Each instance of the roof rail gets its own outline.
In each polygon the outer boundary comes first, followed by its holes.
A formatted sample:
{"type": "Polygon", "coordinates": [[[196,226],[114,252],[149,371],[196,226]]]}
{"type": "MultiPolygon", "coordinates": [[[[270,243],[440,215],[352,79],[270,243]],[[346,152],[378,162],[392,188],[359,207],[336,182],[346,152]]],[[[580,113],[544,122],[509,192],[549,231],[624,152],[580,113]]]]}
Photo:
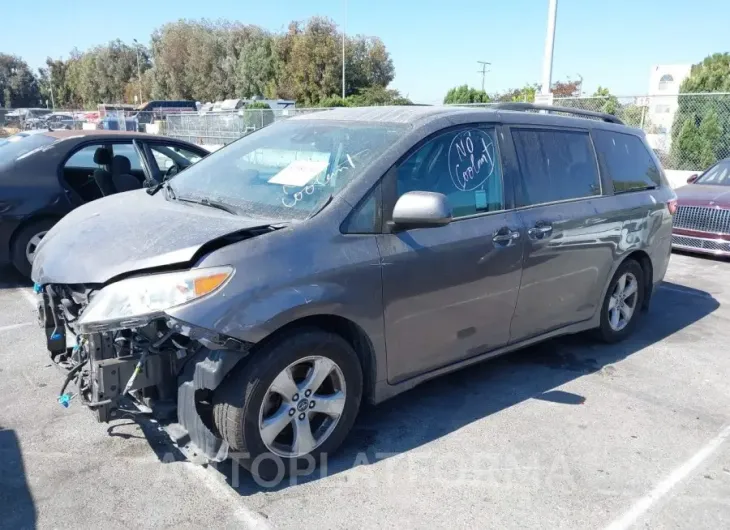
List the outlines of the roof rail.
{"type": "Polygon", "coordinates": [[[506,102],[495,104],[493,108],[500,110],[523,111],[543,110],[549,112],[557,112],[577,115],[587,117],[596,118],[606,122],[624,125],[624,122],[615,116],[610,114],[580,109],[548,105],[520,102],[506,102]]]}

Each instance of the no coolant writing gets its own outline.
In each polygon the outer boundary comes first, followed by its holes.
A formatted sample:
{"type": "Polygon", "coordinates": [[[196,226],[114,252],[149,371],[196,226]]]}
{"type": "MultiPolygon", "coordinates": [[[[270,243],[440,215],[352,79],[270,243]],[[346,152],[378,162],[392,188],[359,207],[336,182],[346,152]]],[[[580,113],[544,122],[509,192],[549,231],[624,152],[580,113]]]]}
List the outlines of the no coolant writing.
{"type": "Polygon", "coordinates": [[[459,140],[455,145],[460,161],[455,167],[457,174],[461,176],[461,183],[464,188],[468,187],[469,183],[479,175],[485,164],[490,168],[490,174],[494,164],[484,139],[480,137],[477,144],[481,144],[482,151],[480,156],[476,159],[475,154],[474,143],[471,137],[467,137],[459,140]],[[465,158],[469,164],[465,169],[461,166],[465,158]]]}

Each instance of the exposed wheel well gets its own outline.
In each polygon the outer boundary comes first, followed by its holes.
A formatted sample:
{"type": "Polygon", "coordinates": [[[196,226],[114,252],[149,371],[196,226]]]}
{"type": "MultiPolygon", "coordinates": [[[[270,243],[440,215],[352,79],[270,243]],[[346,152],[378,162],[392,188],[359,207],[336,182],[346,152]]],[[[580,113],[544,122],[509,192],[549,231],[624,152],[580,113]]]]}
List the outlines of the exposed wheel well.
{"type": "Polygon", "coordinates": [[[367,335],[359,325],[343,317],[332,315],[324,314],[305,317],[289,323],[270,334],[262,342],[257,343],[257,347],[272,340],[276,340],[284,334],[288,334],[299,328],[305,327],[310,328],[316,328],[339,335],[352,346],[359,358],[363,375],[363,398],[370,401],[376,380],[376,360],[373,346],[367,335]]]}
{"type": "Polygon", "coordinates": [[[636,250],[629,254],[624,260],[625,261],[630,259],[638,262],[644,272],[645,282],[644,286],[645,290],[642,310],[643,309],[648,309],[653,289],[653,268],[651,260],[648,254],[642,250],[636,250]]]}

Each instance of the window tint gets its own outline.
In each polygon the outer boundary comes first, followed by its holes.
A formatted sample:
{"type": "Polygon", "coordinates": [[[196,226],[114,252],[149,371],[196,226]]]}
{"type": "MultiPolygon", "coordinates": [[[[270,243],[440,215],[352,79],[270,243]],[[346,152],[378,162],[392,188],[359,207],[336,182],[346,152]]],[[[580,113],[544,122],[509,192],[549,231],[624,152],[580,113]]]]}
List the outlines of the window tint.
{"type": "Polygon", "coordinates": [[[601,190],[595,158],[588,133],[568,131],[515,129],[512,134],[522,177],[518,205],[524,206],[599,195],[601,190]]]}
{"type": "Polygon", "coordinates": [[[438,136],[427,142],[399,166],[397,172],[397,193],[399,197],[405,193],[412,191],[428,191],[442,193],[447,197],[451,205],[454,217],[460,217],[504,209],[503,196],[502,175],[494,129],[480,128],[475,127],[446,133],[438,136]]]}
{"type": "Polygon", "coordinates": [[[132,171],[143,171],[142,165],[139,156],[135,147],[131,144],[113,144],[113,152],[114,156],[120,155],[125,157],[129,159],[131,166],[132,171]]]}
{"type": "Polygon", "coordinates": [[[104,147],[104,144],[92,144],[81,149],[72,155],[66,162],[64,167],[88,169],[92,170],[100,167],[94,161],[94,154],[98,148],[104,147]]]}
{"type": "Polygon", "coordinates": [[[595,145],[602,169],[613,181],[614,192],[618,193],[648,189],[661,185],[661,179],[659,170],[641,139],[637,136],[601,130],[595,130],[594,135],[595,145]]]}

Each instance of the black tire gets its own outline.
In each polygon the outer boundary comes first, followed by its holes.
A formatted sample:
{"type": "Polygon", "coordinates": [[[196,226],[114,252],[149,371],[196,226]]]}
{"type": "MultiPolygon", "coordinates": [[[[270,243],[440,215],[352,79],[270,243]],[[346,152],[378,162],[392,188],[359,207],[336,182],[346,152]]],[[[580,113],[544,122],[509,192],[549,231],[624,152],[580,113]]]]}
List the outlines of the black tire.
{"type": "Polygon", "coordinates": [[[44,219],[29,223],[14,234],[11,246],[11,259],[13,264],[20,274],[27,278],[31,276],[32,263],[26,258],[26,247],[35,235],[49,231],[56,223],[56,220],[44,219]]]}
{"type": "Polygon", "coordinates": [[[644,272],[640,264],[632,259],[623,262],[619,267],[610,282],[601,307],[600,325],[596,330],[597,338],[607,343],[615,343],[620,341],[632,334],[640,318],[644,301],[645,289],[645,283],[644,272]],[[629,321],[623,329],[617,331],[612,328],[609,321],[609,303],[615,287],[620,278],[627,273],[631,273],[637,280],[636,304],[632,315],[629,321]]]}
{"type": "Polygon", "coordinates": [[[363,379],[361,366],[357,355],[348,342],[338,335],[311,328],[302,328],[294,331],[262,347],[250,360],[234,368],[214,394],[213,414],[215,427],[219,434],[230,446],[233,458],[254,475],[266,481],[274,481],[290,475],[296,470],[311,469],[313,456],[315,466],[339,447],[351,429],[358,412],[362,396],[363,379]],[[259,412],[268,390],[274,379],[289,365],[311,355],[327,357],[339,365],[345,380],[345,407],[332,433],[307,456],[286,458],[269,451],[261,437],[259,429],[259,412]]]}

